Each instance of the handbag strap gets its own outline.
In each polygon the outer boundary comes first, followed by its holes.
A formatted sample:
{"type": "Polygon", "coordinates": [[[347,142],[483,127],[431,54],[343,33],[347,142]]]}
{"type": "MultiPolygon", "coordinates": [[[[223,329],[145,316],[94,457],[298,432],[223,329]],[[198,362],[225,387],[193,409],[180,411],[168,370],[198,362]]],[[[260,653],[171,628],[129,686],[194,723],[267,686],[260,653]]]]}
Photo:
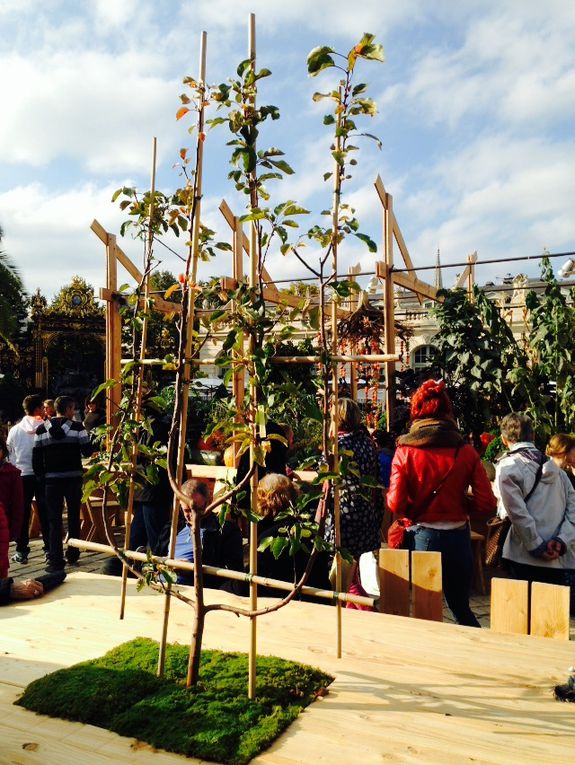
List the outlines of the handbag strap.
{"type": "Polygon", "coordinates": [[[539,462],[538,469],[536,474],[534,483],[531,489],[524,498],[524,501],[526,504],[534,492],[537,486],[540,481],[542,474],[543,466],[548,458],[542,454],[539,462]]]}
{"type": "Polygon", "coordinates": [[[452,472],[455,466],[459,452],[461,448],[461,443],[457,445],[454,456],[454,460],[452,464],[437,486],[425,497],[425,501],[421,503],[420,507],[424,508],[423,513],[430,503],[435,500],[441,489],[452,472]]]}

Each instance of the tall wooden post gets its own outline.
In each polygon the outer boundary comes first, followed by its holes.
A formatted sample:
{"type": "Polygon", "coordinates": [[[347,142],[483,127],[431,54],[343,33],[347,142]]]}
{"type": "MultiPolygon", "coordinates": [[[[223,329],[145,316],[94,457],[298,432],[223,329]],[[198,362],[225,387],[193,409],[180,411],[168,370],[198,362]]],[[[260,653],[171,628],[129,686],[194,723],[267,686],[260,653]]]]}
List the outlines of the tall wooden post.
{"type": "MultiPolygon", "coordinates": [[[[250,647],[248,661],[248,697],[253,700],[256,694],[257,619],[252,615],[250,625],[250,647]]],[[[249,247],[250,265],[249,286],[254,289],[258,283],[258,262],[259,258],[257,229],[256,222],[252,221],[250,227],[249,247]]],[[[257,390],[252,374],[250,378],[250,419],[252,430],[252,444],[250,448],[250,464],[253,465],[255,461],[254,445],[257,428],[256,422],[258,405],[257,390]]],[[[249,535],[249,570],[252,575],[257,575],[257,524],[250,520],[249,535]]],[[[251,13],[249,20],[249,57],[251,70],[255,73],[256,69],[256,39],[255,14],[251,13]]],[[[253,514],[257,514],[257,498],[258,472],[256,468],[250,480],[251,509],[253,514]]],[[[250,584],[250,607],[254,612],[257,608],[257,584],[252,580],[250,584]]],[[[255,169],[252,176],[253,181],[250,202],[252,208],[257,205],[257,192],[255,186],[255,169]]],[[[249,342],[249,351],[251,357],[256,351],[253,334],[249,342]]],[[[250,105],[255,108],[255,97],[250,105]]]]}
{"type": "MultiPolygon", "coordinates": [[[[330,450],[333,457],[333,464],[332,469],[337,469],[339,464],[338,435],[339,423],[338,400],[338,384],[337,361],[332,359],[331,364],[331,409],[330,450]]],[[[332,212],[332,229],[333,233],[332,248],[331,278],[336,280],[338,269],[338,247],[339,215],[341,191],[341,168],[336,160],[334,170],[334,182],[332,212]]],[[[334,482],[333,487],[334,521],[336,577],[336,591],[340,592],[342,588],[341,525],[341,514],[339,485],[334,482]]],[[[331,354],[336,357],[338,353],[338,336],[337,295],[333,292],[331,303],[331,354]]],[[[341,658],[342,652],[342,617],[341,604],[339,599],[336,604],[336,658],[341,658]]],[[[335,155],[339,155],[341,144],[340,130],[336,129],[335,155]]],[[[341,112],[338,112],[336,127],[339,128],[341,124],[341,112]]],[[[341,103],[343,92],[341,85],[339,91],[339,102],[341,103]]]]}
{"type": "MultiPolygon", "coordinates": [[[[244,276],[243,261],[243,242],[244,232],[238,217],[234,216],[233,221],[233,278],[238,284],[242,281],[244,276]]],[[[242,365],[239,369],[235,369],[232,380],[234,401],[238,410],[242,407],[245,393],[245,372],[242,365]]],[[[239,445],[234,440],[233,451],[234,466],[238,467],[238,457],[239,445]]],[[[244,356],[244,342],[242,339],[242,350],[236,354],[236,360],[238,355],[244,356]]],[[[235,306],[232,306],[232,314],[234,311],[235,306]]]]}
{"type": "MultiPolygon", "coordinates": [[[[392,274],[394,260],[393,255],[393,200],[392,195],[386,193],[384,211],[384,236],[385,258],[384,285],[385,340],[385,354],[395,354],[395,328],[394,305],[394,284],[392,274]]],[[[385,363],[386,395],[386,407],[387,427],[388,431],[393,419],[395,403],[395,387],[394,382],[395,362],[390,361],[385,363]]]]}
{"type": "MultiPolygon", "coordinates": [[[[349,363],[350,377],[350,386],[351,398],[355,401],[357,401],[358,393],[358,382],[357,363],[349,363]]],[[[349,308],[351,314],[359,307],[360,293],[356,292],[351,292],[349,299],[349,308]]],[[[350,281],[355,282],[357,274],[361,272],[361,266],[359,262],[356,266],[351,266],[348,271],[350,281]]],[[[357,344],[354,339],[349,351],[351,355],[357,355],[357,344]]]]}
{"type": "MultiPolygon", "coordinates": [[[[121,398],[121,323],[120,306],[116,300],[111,299],[106,302],[106,351],[105,374],[107,380],[114,379],[117,383],[109,389],[106,398],[106,420],[109,425],[113,425],[116,421],[119,406],[121,398]]],[[[106,287],[111,293],[115,293],[118,287],[117,278],[117,268],[116,235],[108,234],[106,240],[106,287]]]]}

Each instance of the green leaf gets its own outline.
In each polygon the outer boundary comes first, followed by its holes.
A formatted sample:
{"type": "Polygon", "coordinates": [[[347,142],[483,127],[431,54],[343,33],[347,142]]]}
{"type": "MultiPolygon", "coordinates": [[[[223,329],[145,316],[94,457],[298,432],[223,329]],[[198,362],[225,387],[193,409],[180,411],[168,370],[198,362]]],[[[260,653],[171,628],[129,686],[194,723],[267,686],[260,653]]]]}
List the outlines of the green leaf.
{"type": "Polygon", "coordinates": [[[290,165],[286,161],[282,160],[273,160],[269,159],[270,163],[274,166],[283,171],[285,174],[290,175],[294,173],[294,172],[290,165]]]}
{"type": "Polygon", "coordinates": [[[278,559],[281,554],[286,548],[289,544],[289,540],[285,537],[276,537],[271,544],[271,550],[273,555],[275,559],[278,559]]]}
{"type": "Polygon", "coordinates": [[[354,233],[355,236],[366,244],[370,252],[373,253],[377,252],[377,246],[375,242],[367,235],[362,233],[354,233]]]}
{"type": "Polygon", "coordinates": [[[299,206],[295,203],[289,203],[283,211],[283,214],[286,216],[300,215],[305,214],[309,214],[309,210],[305,208],[299,206]]]}
{"type": "Polygon", "coordinates": [[[330,54],[334,52],[333,48],[326,46],[315,47],[308,55],[307,60],[308,75],[315,76],[321,71],[326,68],[332,67],[336,64],[330,54]]]}

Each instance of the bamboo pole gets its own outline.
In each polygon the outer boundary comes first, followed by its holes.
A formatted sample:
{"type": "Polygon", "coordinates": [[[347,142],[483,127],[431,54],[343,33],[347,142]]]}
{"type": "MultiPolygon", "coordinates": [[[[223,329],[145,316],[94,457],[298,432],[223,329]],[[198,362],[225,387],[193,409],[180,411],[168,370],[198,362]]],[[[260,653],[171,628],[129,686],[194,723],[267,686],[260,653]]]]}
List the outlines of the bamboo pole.
{"type": "MultiPolygon", "coordinates": [[[[353,603],[378,609],[378,598],[369,596],[359,596],[346,593],[319,589],[309,585],[302,585],[301,594],[310,595],[331,602],[339,600],[343,603],[353,603]]],[[[206,574],[236,581],[251,582],[252,578],[251,574],[239,571],[211,566],[204,564],[201,569],[206,574]]],[[[83,550],[111,555],[115,555],[114,548],[109,545],[71,538],[67,545],[83,550]]],[[[177,559],[152,555],[151,558],[154,563],[159,564],[171,569],[194,572],[195,568],[195,563],[177,559]]],[[[287,592],[293,591],[294,587],[293,583],[261,576],[254,576],[253,581],[262,586],[271,587],[287,592]]],[[[122,550],[123,554],[129,559],[145,563],[148,559],[147,554],[130,550],[122,550]]]]}
{"type": "MultiPolygon", "coordinates": [[[[333,361],[344,363],[381,363],[400,360],[398,354],[375,354],[367,356],[359,355],[336,354],[331,357],[333,361]]],[[[309,356],[296,356],[292,357],[276,356],[269,359],[270,363],[289,364],[296,364],[303,363],[316,364],[320,363],[324,360],[322,356],[307,355],[309,356]]],[[[218,358],[206,358],[202,359],[190,357],[185,359],[190,365],[207,366],[215,365],[218,358]]],[[[147,359],[142,362],[145,365],[160,365],[166,363],[161,359],[147,359]]],[[[130,359],[123,359],[122,364],[129,363],[130,359]]]]}
{"type": "MultiPolygon", "coordinates": [[[[394,304],[394,283],[392,275],[393,263],[393,198],[387,192],[385,196],[386,203],[384,209],[384,235],[385,257],[384,301],[385,325],[385,353],[391,356],[395,350],[395,327],[394,304]]],[[[385,366],[386,392],[386,407],[387,429],[390,429],[393,418],[395,403],[394,379],[395,365],[394,361],[386,361],[385,366]]]]}
{"type": "MultiPolygon", "coordinates": [[[[109,300],[106,304],[106,358],[105,371],[107,380],[113,379],[118,382],[108,391],[106,398],[106,421],[108,425],[116,424],[118,410],[121,398],[121,385],[120,381],[121,371],[121,317],[118,302],[109,300]]],[[[115,235],[106,235],[106,288],[114,292],[118,289],[117,268],[117,248],[115,235]]],[[[106,441],[109,449],[110,443],[110,435],[108,432],[106,441]]]]}
{"type": "MultiPolygon", "coordinates": [[[[251,700],[255,699],[256,691],[257,621],[256,617],[251,617],[250,626],[250,644],[248,662],[248,696],[251,700]]],[[[250,265],[249,285],[252,289],[256,287],[259,273],[258,264],[258,234],[256,222],[252,220],[250,228],[250,239],[249,243],[250,265]]],[[[256,422],[258,405],[257,396],[257,388],[252,373],[250,377],[250,419],[252,430],[252,439],[250,449],[250,464],[254,465],[255,457],[256,422]]],[[[252,578],[257,574],[257,524],[250,520],[249,533],[249,570],[252,578]]],[[[251,13],[249,19],[249,52],[250,68],[255,75],[256,67],[256,37],[255,14],[251,13]]],[[[256,469],[250,479],[250,494],[252,515],[257,512],[257,498],[258,472],[256,469]]],[[[254,612],[257,608],[257,585],[253,578],[250,582],[250,607],[254,612]]],[[[257,191],[255,186],[256,174],[254,169],[252,176],[250,203],[252,208],[257,207],[257,191]]],[[[251,358],[256,350],[254,335],[250,335],[249,354],[251,358]]],[[[256,104],[254,96],[251,105],[255,110],[256,104]]]]}
{"type": "MultiPolygon", "coordinates": [[[[149,280],[150,262],[153,245],[153,222],[156,174],[157,140],[155,136],[153,141],[151,183],[148,237],[143,276],[144,299],[147,305],[149,294],[149,280]]],[[[144,379],[144,363],[146,353],[147,337],[149,317],[149,311],[146,310],[142,324],[140,352],[139,356],[140,364],[138,370],[135,405],[135,422],[142,422],[142,406],[144,379]]],[[[126,524],[124,548],[129,546],[133,509],[135,483],[133,477],[136,468],[138,456],[138,444],[134,441],[131,457],[132,475],[129,486],[126,514],[126,524]]],[[[120,619],[124,619],[127,578],[127,568],[124,564],[122,571],[120,615],[120,619]]]]}
{"type": "MultiPolygon", "coordinates": [[[[194,188],[194,213],[192,237],[192,265],[190,277],[191,285],[188,282],[189,298],[183,380],[181,395],[182,396],[176,471],[176,481],[179,487],[183,481],[185,465],[185,455],[189,392],[190,362],[195,314],[197,267],[199,256],[199,240],[201,217],[201,205],[203,166],[203,142],[200,137],[204,126],[204,108],[203,103],[199,106],[198,125],[197,154],[194,188]]],[[[158,663],[158,675],[163,675],[170,608],[170,587],[168,587],[166,593],[158,663]]],[[[201,34],[200,43],[199,70],[199,84],[205,86],[207,46],[207,34],[204,30],[201,34]]],[[[179,507],[179,500],[174,495],[169,551],[170,556],[173,557],[176,542],[179,507]]]]}
{"type": "MultiPolygon", "coordinates": [[[[243,229],[238,217],[233,216],[233,277],[238,283],[242,281],[244,276],[243,257],[244,248],[243,247],[244,234],[243,229]]],[[[245,391],[245,378],[244,367],[234,368],[233,379],[233,396],[236,406],[236,410],[238,413],[242,410],[245,391]]],[[[234,440],[233,447],[233,459],[234,467],[238,467],[238,460],[239,444],[234,440]]],[[[238,352],[234,352],[234,357],[237,363],[238,356],[244,356],[244,340],[242,339],[241,343],[242,349],[238,352]]],[[[234,313],[235,307],[235,300],[232,303],[232,314],[234,313]]],[[[236,423],[240,416],[236,414],[236,423]]],[[[234,430],[234,436],[238,433],[234,430]]]]}
{"type": "MultiPolygon", "coordinates": [[[[336,279],[338,264],[338,248],[339,216],[341,189],[341,167],[335,160],[332,217],[332,278],[336,279]]],[[[341,530],[341,514],[339,485],[334,482],[333,487],[336,578],[336,590],[340,592],[342,583],[341,530]]],[[[338,404],[338,384],[337,363],[332,360],[331,423],[331,447],[334,468],[338,466],[338,425],[339,421],[338,404]]],[[[331,301],[331,351],[334,355],[338,353],[338,321],[336,297],[335,291],[331,301]]],[[[341,659],[342,651],[342,619],[341,604],[338,600],[336,604],[336,657],[341,659]]],[[[339,129],[341,125],[341,113],[338,109],[335,146],[335,150],[338,157],[341,151],[341,138],[339,129]]],[[[342,99],[342,88],[340,84],[339,91],[339,104],[342,99]]]]}

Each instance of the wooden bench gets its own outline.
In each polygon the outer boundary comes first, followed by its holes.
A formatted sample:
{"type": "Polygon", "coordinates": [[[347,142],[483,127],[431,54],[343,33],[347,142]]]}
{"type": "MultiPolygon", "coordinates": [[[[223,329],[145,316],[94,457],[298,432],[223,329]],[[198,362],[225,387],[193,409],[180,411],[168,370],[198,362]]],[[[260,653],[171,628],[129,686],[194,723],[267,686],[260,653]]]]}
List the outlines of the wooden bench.
{"type": "Polygon", "coordinates": [[[501,578],[493,578],[491,584],[491,596],[490,623],[491,629],[497,632],[539,636],[563,640],[569,640],[570,623],[569,618],[570,588],[566,586],[548,584],[537,582],[530,583],[526,581],[501,578]]]}
{"type": "MultiPolygon", "coordinates": [[[[102,492],[91,495],[83,502],[81,508],[81,528],[80,530],[81,538],[90,541],[106,544],[108,543],[105,530],[104,520],[102,515],[103,497],[102,492]]],[[[107,500],[106,505],[106,517],[113,526],[117,527],[125,525],[124,514],[119,503],[110,495],[107,500]]]]}
{"type": "Polygon", "coordinates": [[[410,560],[410,551],[382,548],[379,552],[379,577],[380,587],[379,610],[384,613],[438,621],[443,621],[443,601],[441,556],[440,552],[412,551],[410,560]]]}

